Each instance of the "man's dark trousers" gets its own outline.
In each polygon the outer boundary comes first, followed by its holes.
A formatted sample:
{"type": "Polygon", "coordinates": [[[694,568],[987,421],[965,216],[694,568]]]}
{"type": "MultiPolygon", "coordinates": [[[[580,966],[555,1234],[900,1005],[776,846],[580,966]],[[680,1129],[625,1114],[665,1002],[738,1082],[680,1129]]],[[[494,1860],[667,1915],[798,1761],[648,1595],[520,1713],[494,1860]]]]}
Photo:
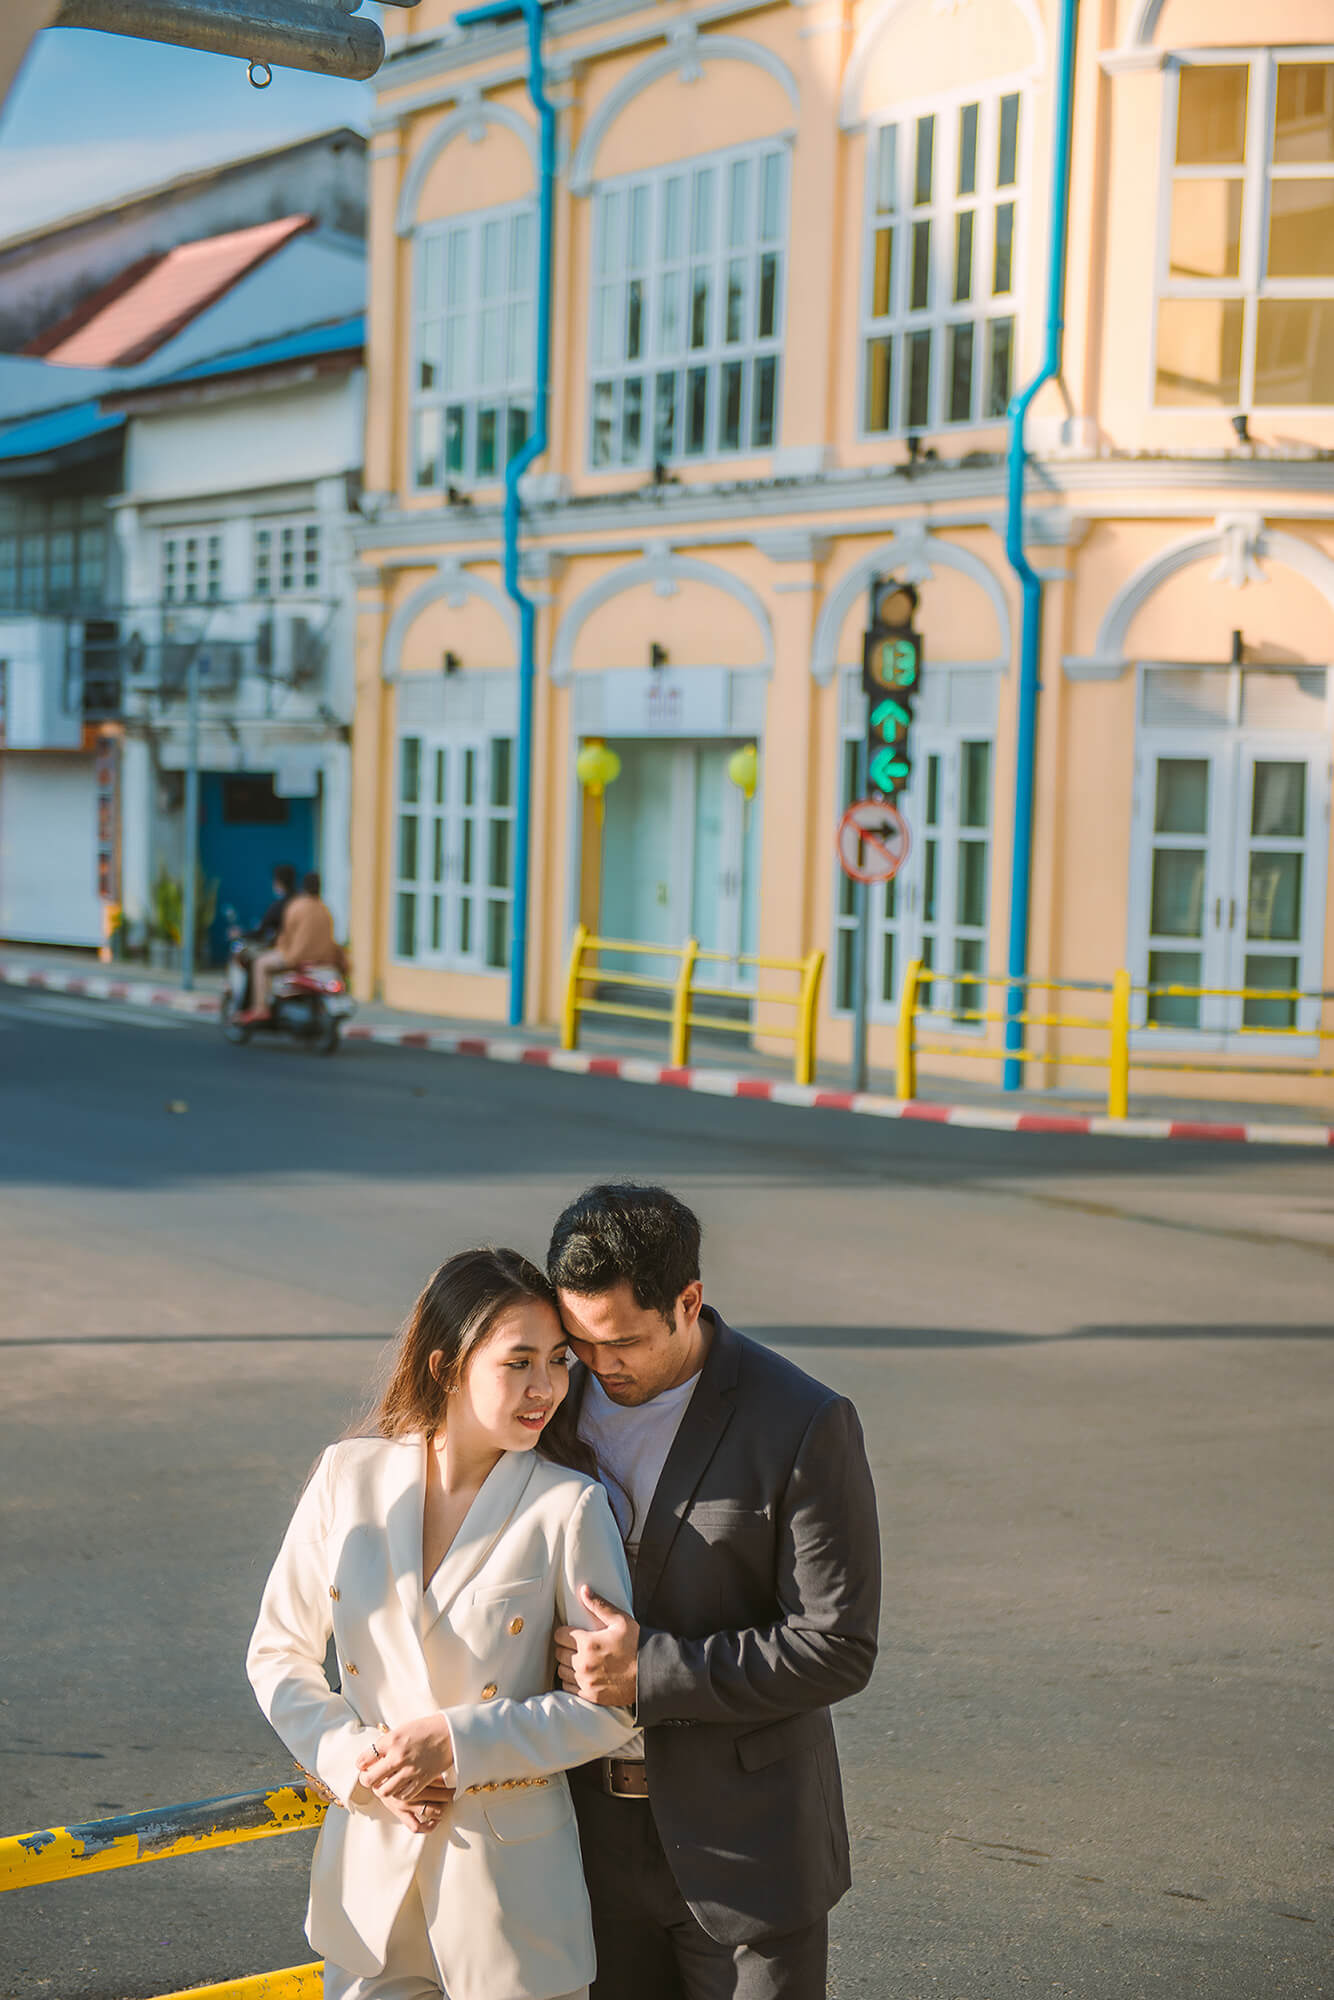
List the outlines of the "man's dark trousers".
{"type": "Polygon", "coordinates": [[[647,1800],[609,1797],[580,1774],[573,1785],[594,1921],[598,1969],[591,2000],[760,2000],[825,2000],[828,1942],[827,1916],[797,1932],[732,1946],[717,1941],[704,1930],[683,1897],[665,1855],[647,1800]]]}
{"type": "Polygon", "coordinates": [[[648,1800],[607,1797],[592,1766],[572,1776],[600,1962],[592,2000],[824,2000],[828,1912],[850,1886],[849,1849],[829,1704],[860,1691],[874,1665],[879,1605],[879,1543],[873,1487],[857,1416],[851,1404],[704,1308],[713,1333],[704,1366],[657,1486],[640,1541],[634,1584],[640,1635],[637,1714],[644,1731],[648,1800]]]}

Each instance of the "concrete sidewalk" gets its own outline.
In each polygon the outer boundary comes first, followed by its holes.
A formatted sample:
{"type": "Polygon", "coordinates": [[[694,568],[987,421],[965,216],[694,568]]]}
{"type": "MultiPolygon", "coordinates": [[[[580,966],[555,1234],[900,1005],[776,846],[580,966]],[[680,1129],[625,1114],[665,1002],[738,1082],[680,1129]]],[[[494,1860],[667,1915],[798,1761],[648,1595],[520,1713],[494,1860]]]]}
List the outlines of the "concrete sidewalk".
{"type": "MultiPolygon", "coordinates": [[[[1322,1109],[1132,1092],[1131,1118],[1110,1121],[1103,1096],[1093,1092],[1021,1090],[1010,1094],[987,1082],[921,1074],[917,1098],[906,1104],[896,1099],[893,1071],[873,1071],[866,1093],[853,1093],[848,1065],[820,1060],[814,1086],[793,1084],[791,1058],[754,1052],[741,1035],[695,1030],[688,1070],[669,1066],[667,1028],[604,1021],[582,1034],[578,1051],[562,1051],[555,1026],[532,1025],[512,1030],[494,1021],[411,1013],[364,1001],[344,1036],[348,1042],[414,1047],[654,1084],[895,1118],[1029,1132],[1048,1130],[1152,1138],[1195,1138],[1267,1144],[1334,1146],[1333,1103],[1322,1109]]],[[[208,1016],[216,1014],[224,980],[221,971],[199,972],[192,993],[185,993],[179,975],[136,964],[100,964],[95,953],[0,943],[0,985],[42,988],[208,1016]]]]}

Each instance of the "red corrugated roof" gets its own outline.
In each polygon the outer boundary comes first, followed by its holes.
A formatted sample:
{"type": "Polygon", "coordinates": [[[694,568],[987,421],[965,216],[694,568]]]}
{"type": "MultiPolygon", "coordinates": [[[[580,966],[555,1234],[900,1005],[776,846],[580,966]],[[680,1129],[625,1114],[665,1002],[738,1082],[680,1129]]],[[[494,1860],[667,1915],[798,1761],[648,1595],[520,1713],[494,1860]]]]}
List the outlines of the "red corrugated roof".
{"type": "Polygon", "coordinates": [[[159,257],[130,267],[27,349],[57,364],[95,368],[133,365],[154,352],[264,259],[313,223],[309,215],[297,215],[177,246],[159,257]]]}

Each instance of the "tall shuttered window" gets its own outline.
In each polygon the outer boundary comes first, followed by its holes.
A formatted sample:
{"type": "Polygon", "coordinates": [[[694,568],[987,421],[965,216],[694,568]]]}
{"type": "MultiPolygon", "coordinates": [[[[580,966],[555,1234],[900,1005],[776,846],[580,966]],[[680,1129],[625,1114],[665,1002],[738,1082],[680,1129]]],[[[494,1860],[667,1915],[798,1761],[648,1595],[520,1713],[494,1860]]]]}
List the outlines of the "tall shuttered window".
{"type": "Polygon", "coordinates": [[[526,203],[425,226],[416,233],[414,300],[412,482],[417,489],[441,488],[456,480],[499,480],[508,461],[526,442],[532,425],[536,305],[536,214],[526,203]]]}
{"type": "Polygon", "coordinates": [[[596,194],[591,312],[590,463],[599,469],[769,451],[777,441],[786,258],[788,151],[785,144],[767,144],[712,156],[603,186],[596,194]]]}
{"type": "Polygon", "coordinates": [[[1158,406],[1238,411],[1261,408],[1326,407],[1334,403],[1334,52],[1292,61],[1271,50],[1240,58],[1231,50],[1225,59],[1183,57],[1169,80],[1168,160],[1160,254],[1154,394],[1158,406]]]}
{"type": "Polygon", "coordinates": [[[399,738],[398,803],[391,947],[395,958],[445,970],[500,971],[508,966],[514,854],[513,741],[507,736],[450,734],[407,734],[399,738]]]}
{"type": "Polygon", "coordinates": [[[1021,211],[1021,97],[1017,91],[937,107],[873,127],[868,133],[867,225],[863,280],[863,361],[861,429],[866,436],[898,435],[1002,419],[1014,384],[1021,211]]]}

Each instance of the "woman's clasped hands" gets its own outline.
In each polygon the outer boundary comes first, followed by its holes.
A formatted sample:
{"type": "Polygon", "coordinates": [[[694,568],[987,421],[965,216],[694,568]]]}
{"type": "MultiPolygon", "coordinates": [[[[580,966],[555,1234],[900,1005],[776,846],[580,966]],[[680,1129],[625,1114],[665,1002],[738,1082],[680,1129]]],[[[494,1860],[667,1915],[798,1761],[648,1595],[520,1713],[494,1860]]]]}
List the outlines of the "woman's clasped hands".
{"type": "Polygon", "coordinates": [[[363,1752],[357,1760],[361,1781],[398,1821],[414,1833],[429,1832],[439,1823],[444,1807],[451,1803],[455,1792],[443,1775],[455,1760],[452,1739],[447,1717],[438,1711],[378,1734],[374,1746],[363,1752]]]}

